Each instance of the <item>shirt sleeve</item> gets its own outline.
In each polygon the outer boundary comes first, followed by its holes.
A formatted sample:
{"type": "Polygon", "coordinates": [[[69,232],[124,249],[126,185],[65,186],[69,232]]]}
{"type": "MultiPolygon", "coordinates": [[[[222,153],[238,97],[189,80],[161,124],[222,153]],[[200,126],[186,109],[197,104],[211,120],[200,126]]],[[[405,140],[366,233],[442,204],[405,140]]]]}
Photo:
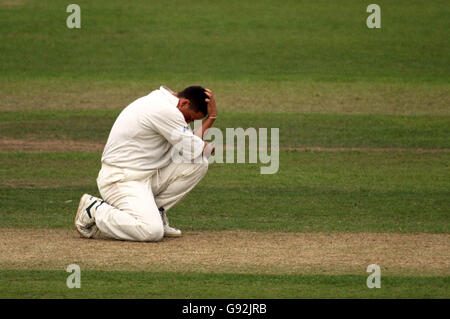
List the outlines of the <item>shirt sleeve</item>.
{"type": "Polygon", "coordinates": [[[152,113],[148,118],[148,120],[156,131],[162,135],[174,148],[179,154],[174,155],[181,155],[184,161],[191,162],[202,156],[202,154],[205,143],[200,137],[194,135],[190,127],[186,122],[181,114],[178,114],[179,111],[175,109],[166,108],[165,111],[160,111],[152,113]]]}

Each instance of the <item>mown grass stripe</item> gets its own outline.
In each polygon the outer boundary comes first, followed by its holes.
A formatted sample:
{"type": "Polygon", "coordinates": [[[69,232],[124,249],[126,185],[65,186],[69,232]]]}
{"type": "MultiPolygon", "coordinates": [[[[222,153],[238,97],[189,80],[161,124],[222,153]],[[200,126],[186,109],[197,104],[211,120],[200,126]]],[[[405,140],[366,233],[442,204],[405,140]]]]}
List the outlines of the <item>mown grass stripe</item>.
{"type": "Polygon", "coordinates": [[[312,298],[449,298],[450,294],[448,287],[450,282],[448,277],[382,276],[380,289],[369,289],[366,285],[367,275],[277,275],[225,274],[197,273],[168,273],[117,271],[112,272],[85,270],[81,270],[81,289],[69,289],[66,285],[66,280],[69,275],[65,270],[2,270],[0,272],[1,298],[157,298],[312,298]]]}
{"type": "MultiPolygon", "coordinates": [[[[225,133],[227,128],[268,128],[268,139],[272,139],[270,128],[279,128],[280,147],[302,147],[306,146],[323,147],[397,148],[450,149],[450,141],[448,137],[450,133],[450,117],[446,116],[385,115],[335,114],[264,113],[250,113],[228,112],[224,111],[215,123],[215,127],[219,128],[222,132],[221,142],[226,143],[225,133]]],[[[118,112],[92,111],[76,111],[32,112],[0,112],[0,129],[2,138],[30,138],[39,140],[58,139],[66,139],[78,141],[100,142],[105,143],[118,112]]]]}

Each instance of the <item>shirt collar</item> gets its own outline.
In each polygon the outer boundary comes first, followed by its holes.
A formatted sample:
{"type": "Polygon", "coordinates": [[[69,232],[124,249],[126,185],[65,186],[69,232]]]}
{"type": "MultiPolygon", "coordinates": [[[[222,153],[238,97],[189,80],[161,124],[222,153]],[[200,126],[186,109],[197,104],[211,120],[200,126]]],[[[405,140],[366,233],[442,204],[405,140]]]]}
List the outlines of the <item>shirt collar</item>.
{"type": "Polygon", "coordinates": [[[178,105],[178,103],[179,99],[175,96],[173,95],[172,91],[168,88],[164,86],[162,86],[161,85],[160,90],[164,95],[166,97],[167,97],[171,104],[176,105],[174,106],[178,105]]]}

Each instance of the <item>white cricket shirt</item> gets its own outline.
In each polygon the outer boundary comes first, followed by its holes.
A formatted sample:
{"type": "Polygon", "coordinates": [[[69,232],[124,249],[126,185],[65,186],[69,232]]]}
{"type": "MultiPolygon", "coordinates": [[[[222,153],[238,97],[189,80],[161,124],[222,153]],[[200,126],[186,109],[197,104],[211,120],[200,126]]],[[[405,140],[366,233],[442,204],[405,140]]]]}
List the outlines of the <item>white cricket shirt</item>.
{"type": "Polygon", "coordinates": [[[176,150],[182,150],[182,157],[189,161],[201,154],[205,142],[199,137],[194,135],[190,127],[186,122],[183,115],[177,108],[179,99],[161,85],[159,90],[152,91],[149,95],[139,98],[123,109],[113,125],[102,155],[102,163],[118,167],[139,170],[146,170],[157,169],[167,166],[172,160],[172,153],[176,150]]]}

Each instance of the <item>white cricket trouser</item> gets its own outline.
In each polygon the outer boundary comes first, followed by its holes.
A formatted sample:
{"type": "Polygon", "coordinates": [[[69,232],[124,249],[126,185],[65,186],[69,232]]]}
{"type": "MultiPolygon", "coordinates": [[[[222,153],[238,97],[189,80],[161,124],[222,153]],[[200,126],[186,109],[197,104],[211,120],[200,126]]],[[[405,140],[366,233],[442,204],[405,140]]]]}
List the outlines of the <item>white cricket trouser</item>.
{"type": "Polygon", "coordinates": [[[205,158],[202,163],[183,163],[179,164],[171,162],[168,166],[157,170],[139,171],[115,167],[103,164],[97,179],[97,184],[101,195],[106,202],[98,207],[95,213],[96,224],[100,231],[113,238],[122,240],[139,241],[158,241],[162,239],[164,234],[163,225],[159,210],[162,206],[166,212],[187,194],[206,174],[208,166],[208,162],[205,158]]]}

